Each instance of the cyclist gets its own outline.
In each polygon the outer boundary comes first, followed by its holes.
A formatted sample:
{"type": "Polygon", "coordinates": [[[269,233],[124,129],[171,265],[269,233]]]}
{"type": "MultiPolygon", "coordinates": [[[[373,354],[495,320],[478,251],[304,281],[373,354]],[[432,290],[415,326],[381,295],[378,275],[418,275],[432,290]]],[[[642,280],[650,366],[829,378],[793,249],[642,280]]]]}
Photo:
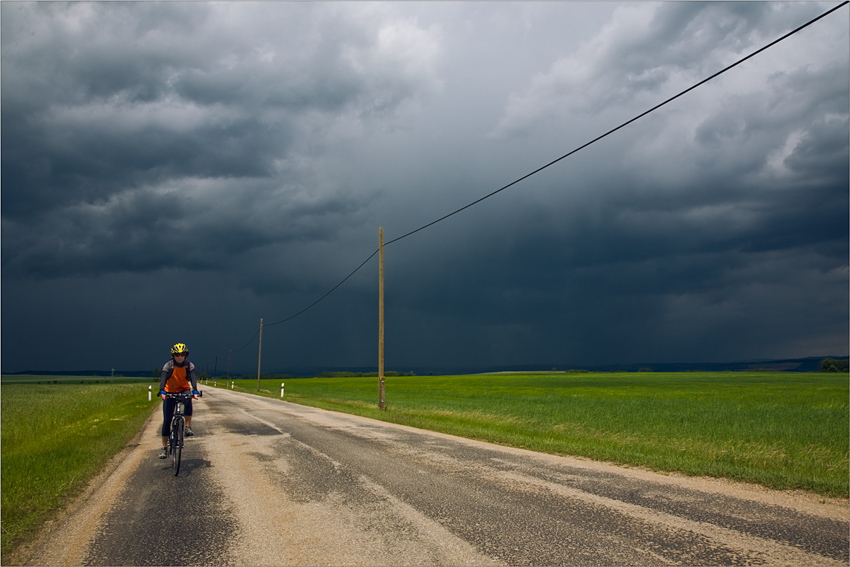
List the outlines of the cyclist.
{"type": "MultiPolygon", "coordinates": [[[[177,400],[166,398],[166,393],[183,393],[191,390],[192,398],[196,400],[199,395],[195,373],[195,366],[187,359],[189,352],[188,347],[182,343],[177,343],[171,348],[172,358],[162,367],[159,396],[164,400],[163,406],[162,447],[159,458],[163,459],[168,457],[168,443],[171,422],[176,406],[177,400]]],[[[190,425],[192,418],[192,401],[188,399],[185,403],[185,436],[193,436],[190,425]]]]}

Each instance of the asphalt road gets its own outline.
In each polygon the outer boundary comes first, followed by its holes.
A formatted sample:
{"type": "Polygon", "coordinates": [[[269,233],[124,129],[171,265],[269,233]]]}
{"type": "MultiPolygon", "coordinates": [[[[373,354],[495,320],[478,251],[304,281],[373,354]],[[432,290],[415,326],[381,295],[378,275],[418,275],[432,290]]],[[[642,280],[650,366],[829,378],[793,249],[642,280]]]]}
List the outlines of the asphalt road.
{"type": "Polygon", "coordinates": [[[713,480],[677,477],[507,448],[224,390],[207,389],[196,405],[195,436],[187,440],[180,476],[174,477],[169,461],[158,459],[160,415],[156,413],[134,446],[128,447],[85,496],[35,545],[27,563],[43,565],[694,565],[848,565],[848,502],[713,480]]]}

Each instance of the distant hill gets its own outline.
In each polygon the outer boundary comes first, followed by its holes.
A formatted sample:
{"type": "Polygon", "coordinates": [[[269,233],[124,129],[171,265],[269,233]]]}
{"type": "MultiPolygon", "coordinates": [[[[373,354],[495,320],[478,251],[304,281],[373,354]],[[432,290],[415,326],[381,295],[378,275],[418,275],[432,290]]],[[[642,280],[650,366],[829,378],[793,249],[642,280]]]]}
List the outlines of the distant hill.
{"type": "Polygon", "coordinates": [[[65,376],[96,376],[101,377],[105,376],[124,377],[148,377],[153,378],[153,374],[151,370],[143,371],[133,370],[129,371],[123,370],[115,370],[113,375],[113,370],[85,370],[59,371],[25,370],[27,371],[9,372],[1,372],[5,375],[12,375],[65,376]]]}
{"type": "Polygon", "coordinates": [[[594,372],[635,372],[648,369],[654,372],[722,371],[752,371],[757,370],[795,372],[818,372],[821,361],[826,358],[846,360],[848,355],[843,356],[829,356],[774,360],[761,360],[715,363],[686,362],[682,363],[645,363],[586,365],[567,363],[540,364],[491,367],[441,369],[393,369],[401,371],[412,371],[418,375],[427,374],[432,371],[436,374],[469,374],[487,372],[528,371],[542,371],[579,369],[594,372]]]}

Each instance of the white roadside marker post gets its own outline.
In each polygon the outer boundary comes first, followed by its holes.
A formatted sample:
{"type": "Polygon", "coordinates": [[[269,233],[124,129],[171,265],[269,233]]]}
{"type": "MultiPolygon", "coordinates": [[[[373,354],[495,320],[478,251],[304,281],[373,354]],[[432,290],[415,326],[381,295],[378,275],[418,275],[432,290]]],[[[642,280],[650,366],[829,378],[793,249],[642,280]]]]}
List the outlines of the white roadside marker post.
{"type": "Polygon", "coordinates": [[[148,401],[150,402],[152,399],[152,390],[151,392],[152,386],[149,385],[148,390],[148,401]]]}
{"type": "Polygon", "coordinates": [[[285,397],[284,396],[284,383],[282,383],[281,386],[281,398],[285,397]]]}

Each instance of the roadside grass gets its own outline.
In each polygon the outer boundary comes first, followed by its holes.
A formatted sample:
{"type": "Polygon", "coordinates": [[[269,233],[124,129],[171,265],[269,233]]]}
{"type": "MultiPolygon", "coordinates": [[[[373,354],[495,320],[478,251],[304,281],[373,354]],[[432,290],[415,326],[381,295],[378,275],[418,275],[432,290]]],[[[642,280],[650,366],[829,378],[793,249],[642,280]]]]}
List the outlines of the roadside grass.
{"type": "MultiPolygon", "coordinates": [[[[386,378],[386,412],[377,409],[378,383],[377,377],[286,379],[285,401],[348,413],[485,441],[554,454],[580,456],[619,464],[690,475],[721,477],[760,484],[775,489],[801,489],[832,497],[848,497],[850,424],[847,375],[824,373],[716,372],[690,372],[686,373],[544,373],[422,377],[400,376],[386,378]]],[[[262,380],[260,393],[254,380],[235,380],[237,390],[279,399],[280,380],[262,380]]]]}
{"type": "Polygon", "coordinates": [[[2,444],[2,536],[0,551],[5,556],[22,543],[27,542],[54,510],[62,507],[68,497],[78,494],[109,460],[135,436],[156,407],[158,399],[148,402],[146,385],[136,378],[135,383],[106,383],[107,379],[87,377],[40,377],[28,379],[4,376],[0,401],[0,436],[2,444]]]}
{"type": "Polygon", "coordinates": [[[2,375],[2,385],[15,384],[100,384],[124,384],[131,383],[136,384],[143,383],[147,383],[156,387],[159,382],[159,377],[154,378],[138,377],[114,376],[84,376],[50,375],[15,374],[13,375],[2,375]]]}

